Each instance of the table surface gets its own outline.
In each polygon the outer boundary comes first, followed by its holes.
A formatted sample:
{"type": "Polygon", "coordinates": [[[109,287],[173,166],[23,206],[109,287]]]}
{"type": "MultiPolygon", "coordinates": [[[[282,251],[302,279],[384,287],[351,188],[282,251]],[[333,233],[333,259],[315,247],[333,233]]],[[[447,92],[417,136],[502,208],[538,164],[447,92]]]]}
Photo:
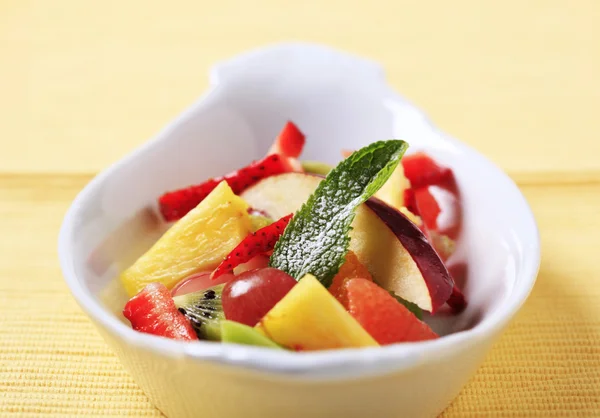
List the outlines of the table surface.
{"type": "Polygon", "coordinates": [[[112,415],[159,416],[74,302],[61,278],[56,251],[57,231],[70,201],[94,174],[146,140],[205,90],[210,64],[255,46],[283,40],[319,41],[367,56],[384,64],[391,84],[430,115],[435,124],[484,153],[511,174],[530,203],[540,226],[543,252],[541,271],[531,297],[476,374],[444,416],[600,416],[600,270],[598,263],[600,228],[600,134],[598,111],[600,107],[600,3],[596,0],[563,1],[551,0],[488,2],[457,0],[450,2],[372,0],[366,3],[337,0],[299,2],[281,7],[279,0],[237,1],[189,1],[151,2],[138,0],[101,2],[2,0],[0,10],[0,231],[0,415],[112,415]]]}

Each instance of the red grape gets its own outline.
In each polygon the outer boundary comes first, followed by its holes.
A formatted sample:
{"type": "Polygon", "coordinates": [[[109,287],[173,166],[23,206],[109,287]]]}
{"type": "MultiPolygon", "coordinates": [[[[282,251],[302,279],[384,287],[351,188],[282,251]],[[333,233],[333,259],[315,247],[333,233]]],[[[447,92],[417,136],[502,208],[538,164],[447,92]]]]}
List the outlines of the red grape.
{"type": "Polygon", "coordinates": [[[235,321],[250,326],[255,326],[260,320],[277,302],[283,298],[296,283],[294,279],[283,271],[273,268],[263,268],[245,272],[226,284],[223,290],[222,297],[223,307],[226,319],[235,321]]]}

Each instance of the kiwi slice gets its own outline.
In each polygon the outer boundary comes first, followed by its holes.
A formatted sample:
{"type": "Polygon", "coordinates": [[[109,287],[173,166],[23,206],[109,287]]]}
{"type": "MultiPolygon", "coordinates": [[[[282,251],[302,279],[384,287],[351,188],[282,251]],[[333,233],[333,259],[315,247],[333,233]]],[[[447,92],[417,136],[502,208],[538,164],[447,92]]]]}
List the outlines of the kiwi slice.
{"type": "Polygon", "coordinates": [[[281,347],[255,329],[249,326],[236,322],[228,320],[222,320],[220,325],[221,327],[222,341],[224,342],[237,344],[258,346],[281,349],[281,347]]]}
{"type": "Polygon", "coordinates": [[[302,166],[305,171],[309,173],[326,176],[333,168],[333,167],[325,163],[317,161],[303,161],[302,166]]]}
{"type": "Polygon", "coordinates": [[[179,311],[185,315],[190,321],[199,338],[208,340],[221,341],[221,330],[220,321],[225,319],[223,310],[221,297],[224,286],[224,283],[204,290],[174,297],[173,299],[179,311]]]}
{"type": "Polygon", "coordinates": [[[249,216],[251,221],[252,229],[253,232],[257,232],[256,231],[273,223],[273,220],[270,218],[262,215],[256,214],[250,214],[249,216]]]}

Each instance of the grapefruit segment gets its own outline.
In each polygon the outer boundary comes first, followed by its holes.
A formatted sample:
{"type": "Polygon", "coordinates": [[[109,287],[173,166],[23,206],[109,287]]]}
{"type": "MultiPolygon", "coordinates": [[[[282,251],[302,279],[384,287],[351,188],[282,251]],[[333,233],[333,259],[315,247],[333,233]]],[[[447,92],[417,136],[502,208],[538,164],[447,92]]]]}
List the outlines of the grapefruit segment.
{"type": "Polygon", "coordinates": [[[372,282],[373,280],[371,275],[365,266],[361,263],[356,255],[353,251],[349,251],[346,257],[346,259],[339,271],[333,279],[332,283],[329,288],[329,292],[345,307],[347,303],[345,287],[346,282],[355,278],[361,278],[372,282]]]}
{"type": "Polygon", "coordinates": [[[349,280],[345,283],[346,299],[346,309],[377,342],[382,345],[405,342],[417,342],[439,338],[428,325],[421,321],[404,306],[392,297],[388,292],[369,280],[357,278],[349,280]]]}

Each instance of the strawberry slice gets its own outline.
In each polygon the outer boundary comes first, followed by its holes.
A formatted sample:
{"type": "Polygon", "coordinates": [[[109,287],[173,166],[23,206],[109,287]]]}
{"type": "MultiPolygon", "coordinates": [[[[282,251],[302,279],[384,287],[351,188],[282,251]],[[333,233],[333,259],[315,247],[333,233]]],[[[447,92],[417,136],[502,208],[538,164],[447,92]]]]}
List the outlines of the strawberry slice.
{"type": "Polygon", "coordinates": [[[254,233],[247,236],[241,243],[237,245],[218,267],[217,267],[212,276],[213,280],[224,274],[233,272],[234,267],[247,262],[256,256],[272,250],[294,214],[290,214],[269,225],[258,230],[254,233]]]}
{"type": "Polygon", "coordinates": [[[133,329],[142,332],[178,340],[193,341],[198,339],[196,334],[189,321],[183,314],[179,312],[171,296],[171,292],[162,283],[151,283],[144,288],[141,292],[128,301],[123,311],[123,315],[130,321],[133,329]]]}
{"type": "Polygon", "coordinates": [[[402,160],[403,167],[405,171],[405,175],[410,181],[412,188],[417,189],[421,187],[432,185],[441,185],[446,183],[453,179],[453,174],[451,169],[438,165],[431,157],[421,151],[420,153],[404,156],[402,160]]]}
{"type": "Polygon", "coordinates": [[[298,158],[302,152],[305,144],[305,135],[299,130],[295,124],[290,121],[288,121],[281,132],[278,136],[267,154],[278,154],[293,158],[298,158]]]}
{"type": "Polygon", "coordinates": [[[246,167],[221,177],[210,179],[204,183],[175,191],[166,193],[159,198],[160,211],[166,221],[174,221],[180,219],[199,204],[221,181],[225,180],[229,185],[235,194],[239,194],[247,188],[262,179],[274,175],[289,172],[296,171],[291,159],[277,154],[273,154],[253,163],[246,167]]]}
{"type": "Polygon", "coordinates": [[[437,230],[437,219],[441,212],[440,206],[435,198],[431,193],[428,186],[416,189],[413,189],[413,193],[415,206],[419,215],[422,219],[425,226],[428,230],[437,230]]]}
{"type": "Polygon", "coordinates": [[[419,216],[418,208],[416,202],[414,189],[410,188],[408,188],[404,190],[404,200],[405,206],[409,211],[418,216],[419,216]]]}

